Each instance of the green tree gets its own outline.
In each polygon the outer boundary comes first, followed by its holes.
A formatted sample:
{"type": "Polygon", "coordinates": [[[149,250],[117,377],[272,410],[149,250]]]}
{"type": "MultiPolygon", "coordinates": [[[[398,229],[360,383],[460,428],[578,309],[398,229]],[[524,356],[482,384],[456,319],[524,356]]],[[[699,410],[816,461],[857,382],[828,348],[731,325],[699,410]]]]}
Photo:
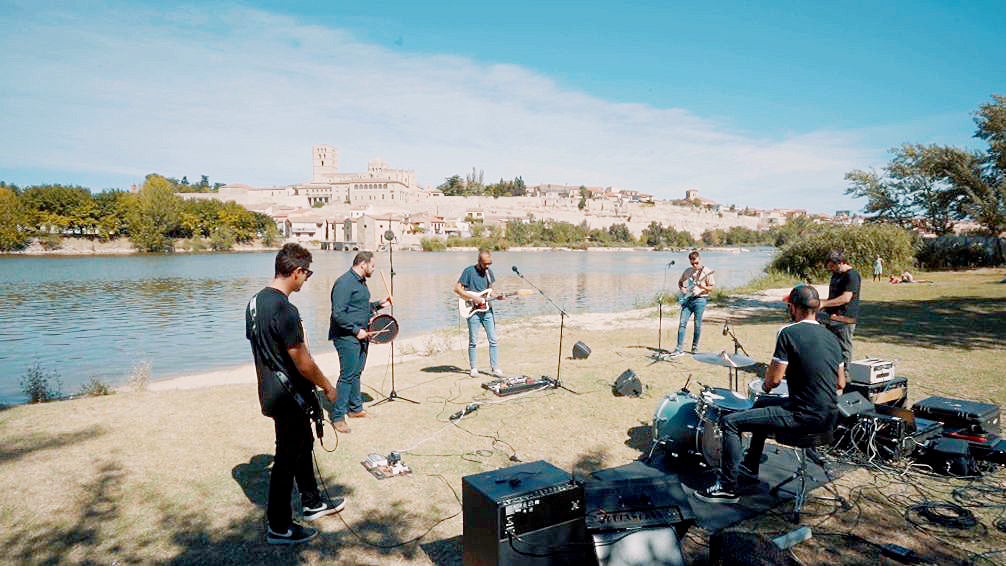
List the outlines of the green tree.
{"type": "Polygon", "coordinates": [[[630,243],[636,241],[626,224],[622,223],[617,224],[613,224],[608,228],[608,232],[612,240],[617,242],[630,243]]]}
{"type": "Polygon", "coordinates": [[[444,182],[440,184],[437,188],[444,193],[445,196],[465,196],[465,184],[463,179],[458,175],[453,175],[453,176],[446,178],[444,182]]]}
{"type": "Polygon", "coordinates": [[[158,253],[170,252],[174,248],[171,236],[180,226],[180,215],[182,208],[182,201],[174,193],[174,185],[164,177],[156,174],[149,174],[141,189],[129,199],[127,220],[130,239],[138,249],[145,252],[158,253]]]}
{"type": "Polygon", "coordinates": [[[28,238],[25,232],[25,226],[27,219],[24,209],[16,193],[6,186],[1,186],[0,191],[0,251],[5,252],[16,251],[24,248],[28,242],[28,238]]]}
{"type": "Polygon", "coordinates": [[[67,232],[80,235],[93,231],[98,222],[97,207],[93,200],[90,190],[84,187],[53,184],[27,187],[21,195],[22,201],[28,210],[30,218],[36,232],[48,233],[52,232],[61,233],[67,232]]]}

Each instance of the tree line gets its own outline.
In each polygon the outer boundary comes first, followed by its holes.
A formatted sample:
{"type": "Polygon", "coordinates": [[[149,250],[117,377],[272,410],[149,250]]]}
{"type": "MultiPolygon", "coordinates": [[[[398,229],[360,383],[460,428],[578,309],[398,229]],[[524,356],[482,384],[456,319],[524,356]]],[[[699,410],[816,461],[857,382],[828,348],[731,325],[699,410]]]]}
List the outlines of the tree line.
{"type": "Polygon", "coordinates": [[[995,236],[1006,230],[1006,96],[993,95],[991,101],[981,105],[973,116],[977,130],[973,137],[984,142],[985,149],[969,149],[933,144],[905,144],[891,150],[892,158],[881,170],[853,170],[845,176],[850,185],[845,193],[866,200],[864,211],[872,221],[892,223],[908,229],[921,229],[940,235],[951,233],[956,223],[965,220],[975,221],[987,234],[995,236]]]}
{"type": "Polygon", "coordinates": [[[178,239],[194,242],[193,249],[202,249],[203,243],[216,250],[226,250],[238,243],[245,243],[260,237],[267,246],[278,238],[278,231],[270,216],[248,210],[233,202],[222,202],[216,199],[182,200],[175,192],[212,192],[213,188],[205,175],[192,191],[180,191],[181,181],[150,173],[138,191],[109,190],[93,193],[85,187],[54,184],[21,187],[0,182],[0,251],[17,251],[27,246],[33,238],[38,238],[44,247],[51,249],[58,247],[63,236],[96,238],[103,241],[127,237],[139,251],[155,253],[172,252],[178,239]]]}
{"type": "Polygon", "coordinates": [[[445,196],[491,196],[497,198],[507,196],[525,196],[528,188],[520,175],[511,180],[505,180],[501,178],[497,183],[486,184],[484,180],[484,172],[473,167],[472,172],[464,176],[456,175],[446,178],[444,182],[438,185],[437,189],[443,192],[445,196]]]}

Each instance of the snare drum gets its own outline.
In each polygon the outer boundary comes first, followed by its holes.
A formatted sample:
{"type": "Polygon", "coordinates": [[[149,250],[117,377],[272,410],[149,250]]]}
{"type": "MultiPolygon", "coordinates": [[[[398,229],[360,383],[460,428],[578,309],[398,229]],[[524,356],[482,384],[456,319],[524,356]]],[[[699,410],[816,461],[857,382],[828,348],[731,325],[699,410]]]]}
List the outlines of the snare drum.
{"type": "Polygon", "coordinates": [[[753,408],[753,402],[738,393],[726,388],[705,388],[701,394],[696,404],[697,416],[702,422],[697,443],[705,461],[710,467],[718,468],[721,462],[722,450],[722,433],[719,424],[721,418],[725,415],[735,412],[747,410],[753,408]]]}
{"type": "Polygon", "coordinates": [[[762,398],[789,398],[787,381],[783,379],[780,384],[769,393],[764,393],[762,386],[765,380],[761,379],[757,379],[750,382],[748,389],[749,390],[748,397],[753,404],[762,398]]]}

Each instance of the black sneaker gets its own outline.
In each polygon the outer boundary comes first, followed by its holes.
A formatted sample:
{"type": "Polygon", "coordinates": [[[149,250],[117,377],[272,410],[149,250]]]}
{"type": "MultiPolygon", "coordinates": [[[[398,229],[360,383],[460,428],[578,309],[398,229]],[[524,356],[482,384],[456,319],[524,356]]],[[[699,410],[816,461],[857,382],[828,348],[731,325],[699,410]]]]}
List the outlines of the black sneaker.
{"type": "Polygon", "coordinates": [[[294,522],[288,530],[284,533],[276,533],[270,528],[267,529],[266,542],[273,545],[290,545],[303,543],[312,539],[318,534],[318,530],[310,527],[305,527],[294,522]]]}
{"type": "Polygon", "coordinates": [[[345,498],[334,498],[331,502],[323,501],[315,507],[303,507],[303,517],[305,520],[312,521],[322,517],[340,512],[345,506],[345,498]]]}
{"type": "Polygon", "coordinates": [[[708,503],[719,503],[734,504],[739,502],[739,497],[732,491],[723,489],[718,481],[709,487],[702,490],[698,490],[694,492],[695,497],[708,503]]]}

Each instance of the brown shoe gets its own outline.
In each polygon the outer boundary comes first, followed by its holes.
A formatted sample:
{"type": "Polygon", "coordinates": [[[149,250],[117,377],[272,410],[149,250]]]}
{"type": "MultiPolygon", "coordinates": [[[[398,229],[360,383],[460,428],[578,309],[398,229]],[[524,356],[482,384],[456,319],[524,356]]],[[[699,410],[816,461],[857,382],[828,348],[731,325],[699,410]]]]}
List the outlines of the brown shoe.
{"type": "Polygon", "coordinates": [[[333,425],[336,431],[340,433],[350,433],[351,431],[350,427],[346,423],[344,420],[338,420],[333,425]]]}
{"type": "Polygon", "coordinates": [[[362,410],[358,412],[350,412],[348,413],[348,417],[353,418],[364,418],[369,416],[369,414],[364,410],[362,410]]]}

